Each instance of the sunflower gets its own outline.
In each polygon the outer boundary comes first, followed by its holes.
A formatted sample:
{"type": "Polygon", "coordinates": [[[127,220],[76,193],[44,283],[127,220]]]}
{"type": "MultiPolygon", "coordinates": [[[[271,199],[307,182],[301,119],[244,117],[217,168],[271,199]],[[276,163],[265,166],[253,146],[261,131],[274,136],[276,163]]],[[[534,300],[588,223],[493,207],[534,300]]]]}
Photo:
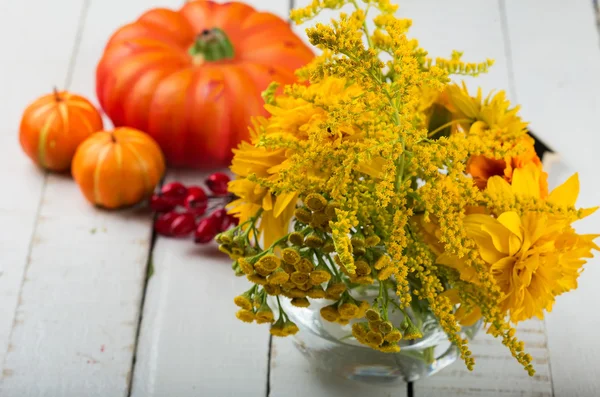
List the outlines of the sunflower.
{"type": "MultiPolygon", "coordinates": [[[[516,323],[533,317],[543,318],[544,310],[551,311],[556,296],[576,288],[578,277],[587,258],[592,258],[592,251],[600,249],[593,241],[598,235],[578,235],[571,225],[573,220],[571,216],[531,211],[520,214],[514,211],[506,211],[495,217],[482,214],[472,214],[465,217],[464,223],[467,234],[475,243],[482,258],[504,295],[501,305],[502,309],[510,315],[511,321],[516,323]]],[[[529,167],[515,169],[512,184],[508,183],[504,178],[497,176],[490,178],[487,189],[489,193],[500,197],[525,196],[540,197],[539,190],[532,188],[532,182],[539,178],[537,168],[529,167]]],[[[575,204],[579,191],[579,183],[577,173],[548,195],[547,201],[561,208],[572,208],[575,204]]],[[[443,253],[438,259],[437,263],[457,269],[465,282],[479,283],[475,269],[466,266],[462,260],[443,253]]],[[[580,211],[580,219],[594,212],[594,208],[580,211]]]]}

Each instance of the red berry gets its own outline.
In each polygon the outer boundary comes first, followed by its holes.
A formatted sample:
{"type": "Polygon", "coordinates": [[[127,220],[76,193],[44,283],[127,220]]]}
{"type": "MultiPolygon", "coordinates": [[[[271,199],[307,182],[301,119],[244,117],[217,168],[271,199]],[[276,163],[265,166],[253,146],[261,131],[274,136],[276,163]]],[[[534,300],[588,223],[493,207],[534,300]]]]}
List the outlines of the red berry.
{"type": "Polygon", "coordinates": [[[220,209],[215,211],[208,217],[214,219],[216,225],[220,226],[227,215],[227,211],[224,209],[220,209]]]}
{"type": "Polygon", "coordinates": [[[159,215],[156,220],[154,224],[154,228],[157,233],[161,235],[167,236],[171,236],[171,230],[173,221],[179,214],[173,211],[159,215]]]}
{"type": "Polygon", "coordinates": [[[194,214],[186,213],[179,213],[172,211],[160,215],[156,220],[154,226],[156,232],[164,236],[179,237],[183,237],[189,235],[196,227],[194,214]]]}
{"type": "Polygon", "coordinates": [[[180,213],[173,221],[171,227],[171,232],[174,237],[183,237],[187,236],[194,231],[196,227],[196,223],[194,215],[190,213],[180,213]]]}
{"type": "Polygon", "coordinates": [[[219,231],[217,226],[219,225],[213,217],[208,217],[201,220],[196,229],[194,236],[196,243],[204,244],[208,243],[213,240],[219,231]]]}
{"type": "Polygon", "coordinates": [[[177,200],[182,204],[186,197],[189,190],[181,183],[177,182],[172,182],[163,186],[161,190],[161,195],[170,198],[177,200]]]}
{"type": "Polygon", "coordinates": [[[207,178],[205,182],[209,189],[214,193],[218,195],[226,195],[228,192],[228,184],[230,179],[227,175],[223,173],[218,172],[214,173],[207,178]]]}
{"type": "Polygon", "coordinates": [[[156,195],[152,195],[150,201],[150,208],[154,211],[164,213],[162,212],[167,212],[173,210],[177,206],[177,202],[170,198],[163,196],[156,195]]]}
{"type": "Polygon", "coordinates": [[[194,215],[199,216],[203,215],[206,211],[208,204],[208,199],[206,194],[204,190],[200,187],[193,186],[193,187],[188,188],[188,192],[187,196],[185,200],[185,205],[189,212],[193,213],[194,215]]]}

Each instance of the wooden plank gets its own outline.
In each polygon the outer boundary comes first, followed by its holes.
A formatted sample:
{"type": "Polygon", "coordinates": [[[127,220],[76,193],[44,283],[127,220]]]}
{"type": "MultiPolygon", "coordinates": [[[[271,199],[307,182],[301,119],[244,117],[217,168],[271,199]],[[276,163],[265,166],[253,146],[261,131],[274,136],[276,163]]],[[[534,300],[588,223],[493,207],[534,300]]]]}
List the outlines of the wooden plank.
{"type": "MultiPolygon", "coordinates": [[[[128,391],[151,233],[151,217],[148,212],[133,210],[113,212],[98,210],[85,202],[75,183],[67,176],[49,175],[31,246],[31,251],[18,303],[8,352],[3,370],[2,396],[56,396],[60,395],[125,396],[128,391]]],[[[148,7],[166,2],[94,0],[88,10],[79,53],[69,88],[94,100],[95,66],[112,31],[148,7]]],[[[35,29],[36,33],[58,31],[67,36],[43,36],[43,58],[35,61],[37,68],[46,64],[61,64],[63,74],[67,69],[68,55],[55,51],[56,44],[68,40],[72,48],[75,33],[65,15],[77,18],[80,12],[79,6],[90,2],[62,1],[50,3],[39,1],[39,12],[42,29],[35,29]]],[[[30,16],[29,10],[37,5],[28,3],[14,19],[14,23],[23,24],[30,16]]],[[[35,70],[29,73],[16,69],[14,74],[36,76],[35,70]]],[[[36,90],[46,90],[36,77],[34,82],[36,90]]],[[[39,47],[33,37],[27,51],[39,47]]],[[[32,63],[25,58],[18,67],[32,63]]]]}
{"type": "MultiPolygon", "coordinates": [[[[265,395],[267,384],[267,369],[269,336],[268,327],[242,323],[234,316],[237,309],[232,299],[250,287],[246,279],[235,277],[228,257],[218,251],[214,243],[206,246],[195,245],[191,239],[180,240],[158,237],[153,253],[153,263],[154,273],[148,283],[136,359],[132,397],[147,397],[173,395],[237,396],[242,395],[265,395]]],[[[176,180],[188,185],[202,185],[205,176],[194,172],[177,172],[171,171],[168,180],[176,180]]]]}
{"type": "MultiPolygon", "coordinates": [[[[188,240],[177,240],[158,237],[153,253],[154,274],[148,283],[138,344],[132,390],[132,397],[160,397],[168,395],[199,395],[214,396],[266,395],[269,340],[268,328],[242,323],[235,318],[236,307],[233,303],[233,297],[250,287],[246,279],[234,277],[228,258],[217,251],[215,245],[199,246],[188,240]]],[[[244,1],[259,10],[269,11],[282,17],[288,18],[288,1],[260,0],[244,1]]],[[[192,172],[170,171],[167,180],[177,180],[187,184],[201,185],[206,175],[192,172]]]]}
{"type": "MultiPolygon", "coordinates": [[[[600,317],[595,314],[593,307],[595,302],[600,302],[600,291],[597,284],[600,279],[600,255],[595,252],[595,258],[588,261],[579,279],[577,289],[557,298],[552,312],[546,315],[547,335],[555,397],[581,397],[596,396],[600,387],[599,369],[600,365],[600,347],[596,330],[600,329],[600,317]]],[[[587,208],[597,206],[600,202],[600,182],[594,169],[577,170],[563,162],[554,165],[549,181],[551,188],[563,182],[578,170],[581,187],[577,205],[587,208]]],[[[596,234],[600,231],[600,215],[597,213],[574,224],[577,232],[596,234]]]]}
{"type": "Polygon", "coordinates": [[[599,38],[596,28],[592,2],[588,0],[567,1],[561,0],[552,0],[545,2],[542,8],[537,0],[505,1],[508,34],[510,39],[512,62],[518,98],[523,105],[524,118],[531,121],[531,127],[552,147],[564,157],[564,161],[581,170],[600,166],[600,160],[596,152],[600,144],[597,117],[600,112],[600,97],[598,93],[600,86],[600,61],[599,38]]]}
{"type": "Polygon", "coordinates": [[[505,90],[509,99],[513,100],[513,94],[510,88],[507,64],[499,10],[497,0],[458,0],[453,2],[451,7],[444,7],[442,12],[431,12],[441,7],[439,0],[405,0],[398,2],[399,6],[398,16],[412,19],[413,25],[408,35],[417,38],[422,48],[427,50],[432,58],[440,57],[449,57],[453,50],[463,51],[463,61],[474,62],[482,62],[488,59],[494,59],[494,64],[488,72],[477,77],[452,76],[455,82],[460,83],[464,80],[472,95],[476,94],[477,87],[481,87],[484,96],[493,91],[505,90]]]}
{"type": "MultiPolygon", "coordinates": [[[[545,2],[543,7],[533,0],[506,3],[506,17],[511,49],[517,96],[524,105],[523,113],[532,123],[532,128],[560,154],[562,161],[555,164],[549,182],[552,187],[561,183],[576,171],[580,174],[581,191],[577,205],[591,207],[600,204],[600,185],[596,170],[600,163],[596,152],[599,145],[597,116],[600,112],[600,51],[592,4],[586,0],[567,2],[555,0],[545,2]]],[[[597,254],[584,268],[577,290],[558,298],[552,312],[546,316],[547,331],[555,396],[593,396],[599,389],[600,347],[595,330],[600,327],[600,318],[590,312],[591,308],[588,303],[600,301],[600,290],[596,287],[600,276],[600,261],[597,254]]],[[[597,214],[575,224],[577,230],[582,233],[597,233],[600,229],[600,218],[597,214]]]]}
{"type": "Polygon", "coordinates": [[[0,55],[1,74],[0,79],[0,112],[2,116],[0,120],[0,177],[5,187],[0,197],[0,256],[0,363],[4,362],[29,251],[32,236],[45,178],[44,172],[34,166],[21,149],[18,139],[18,132],[21,115],[26,106],[40,95],[51,92],[53,85],[62,86],[66,80],[83,2],[74,3],[64,0],[57,2],[37,0],[28,2],[0,2],[0,37],[8,38],[2,42],[4,50],[0,55]],[[60,16],[60,26],[57,30],[57,20],[49,17],[59,6],[64,9],[60,16]],[[35,29],[23,29],[22,26],[35,26],[35,29]]]}
{"type": "Polygon", "coordinates": [[[537,371],[533,378],[529,376],[510,354],[507,348],[494,338],[484,333],[479,333],[470,344],[476,362],[474,371],[469,371],[460,360],[437,374],[422,381],[417,381],[414,386],[416,397],[450,396],[473,397],[517,396],[542,397],[552,397],[552,382],[550,373],[548,351],[544,323],[538,320],[530,320],[518,325],[517,334],[525,343],[525,348],[534,358],[534,365],[537,371]]]}

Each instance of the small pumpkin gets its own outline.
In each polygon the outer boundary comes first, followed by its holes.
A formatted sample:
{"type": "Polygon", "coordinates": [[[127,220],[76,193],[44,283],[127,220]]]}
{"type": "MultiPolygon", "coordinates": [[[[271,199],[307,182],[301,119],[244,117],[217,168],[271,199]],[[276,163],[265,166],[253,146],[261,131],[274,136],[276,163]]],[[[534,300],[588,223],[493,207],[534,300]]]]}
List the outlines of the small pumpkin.
{"type": "Polygon", "coordinates": [[[147,132],[158,141],[170,166],[201,168],[227,166],[232,156],[232,150],[240,141],[249,139],[248,127],[252,116],[267,115],[261,94],[272,81],[287,84],[296,81],[295,70],[312,60],[314,55],[310,48],[295,34],[286,21],[271,13],[257,11],[244,3],[235,1],[221,4],[206,0],[190,1],[177,11],[161,8],[149,10],[136,21],[122,27],[113,34],[97,67],[96,86],[99,103],[116,126],[129,126],[147,132]]]}
{"type": "Polygon", "coordinates": [[[118,128],[113,131],[103,131],[95,133],[82,143],[77,150],[73,160],[72,175],[88,201],[98,206],[113,209],[130,206],[140,202],[151,195],[164,174],[165,170],[165,163],[163,155],[157,143],[148,135],[140,131],[130,128],[118,128]]]}
{"type": "Polygon", "coordinates": [[[71,165],[74,154],[78,146],[93,133],[103,129],[103,124],[101,116],[96,108],[90,101],[83,97],[67,91],[55,91],[54,93],[41,96],[30,104],[25,110],[21,119],[19,136],[20,144],[24,152],[40,167],[53,171],[60,172],[67,171],[71,165]]]}

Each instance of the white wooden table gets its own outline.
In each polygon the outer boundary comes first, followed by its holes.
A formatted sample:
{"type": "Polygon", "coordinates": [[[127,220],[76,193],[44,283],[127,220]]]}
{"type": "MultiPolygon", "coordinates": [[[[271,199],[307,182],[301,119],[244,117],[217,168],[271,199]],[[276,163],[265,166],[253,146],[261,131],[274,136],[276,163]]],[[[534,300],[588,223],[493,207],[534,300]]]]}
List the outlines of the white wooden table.
{"type": "MultiPolygon", "coordinates": [[[[189,241],[151,238],[151,215],[143,211],[106,212],[88,206],[71,179],[38,171],[18,147],[17,131],[21,113],[28,102],[58,85],[95,99],[94,69],[110,33],[152,6],[180,7],[182,0],[0,0],[0,179],[0,329],[1,397],[60,396],[136,397],[239,396],[523,396],[600,396],[600,288],[600,259],[589,261],[577,291],[561,297],[544,322],[530,320],[519,328],[534,358],[538,373],[531,379],[508,355],[502,345],[480,336],[472,344],[477,360],[476,371],[469,374],[460,363],[431,378],[404,387],[376,389],[344,380],[329,380],[312,370],[288,340],[270,338],[267,327],[248,326],[235,319],[232,298],[246,287],[244,279],[234,277],[227,260],[210,248],[196,246],[189,241]],[[146,284],[148,263],[153,263],[155,273],[146,284]]],[[[600,44],[591,0],[402,0],[400,13],[415,20],[412,32],[433,55],[448,55],[453,48],[464,50],[466,59],[477,61],[490,57],[497,61],[489,74],[478,79],[484,89],[507,89],[511,100],[519,100],[535,134],[561,155],[550,171],[553,187],[577,169],[583,184],[579,205],[600,205],[600,152],[600,44]]],[[[287,18],[289,0],[252,0],[247,3],[287,18]]],[[[600,232],[600,216],[594,216],[579,225],[583,232],[600,232]]],[[[167,178],[193,182],[201,181],[204,175],[170,173],[167,178]]],[[[296,0],[298,6],[309,0],[296,0]]]]}

